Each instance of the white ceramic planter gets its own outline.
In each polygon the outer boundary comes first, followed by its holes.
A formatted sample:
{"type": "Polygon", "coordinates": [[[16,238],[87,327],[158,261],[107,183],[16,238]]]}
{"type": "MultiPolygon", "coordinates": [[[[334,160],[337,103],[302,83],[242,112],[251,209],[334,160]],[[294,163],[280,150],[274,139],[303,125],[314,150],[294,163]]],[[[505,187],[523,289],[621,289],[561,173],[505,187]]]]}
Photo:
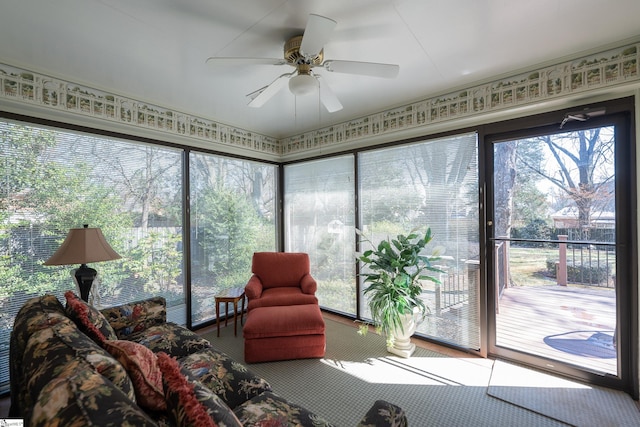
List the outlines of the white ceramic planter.
{"type": "Polygon", "coordinates": [[[394,346],[387,346],[387,351],[398,356],[406,358],[410,357],[415,350],[415,344],[412,343],[410,339],[415,332],[420,322],[420,312],[419,308],[415,307],[412,314],[406,314],[401,317],[403,325],[402,331],[398,328],[393,332],[394,340],[394,346]]]}

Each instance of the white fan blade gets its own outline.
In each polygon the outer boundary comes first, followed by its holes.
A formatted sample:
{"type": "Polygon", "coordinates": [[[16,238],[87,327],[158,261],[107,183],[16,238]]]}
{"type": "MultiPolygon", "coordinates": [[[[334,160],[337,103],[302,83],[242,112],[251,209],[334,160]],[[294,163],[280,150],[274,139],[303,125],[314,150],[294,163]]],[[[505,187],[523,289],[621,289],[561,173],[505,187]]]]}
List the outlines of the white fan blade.
{"type": "Polygon", "coordinates": [[[206,64],[215,65],[231,66],[254,65],[283,65],[287,62],[282,58],[278,59],[274,58],[260,58],[238,57],[211,57],[206,60],[206,64]]]}
{"type": "Polygon", "coordinates": [[[337,22],[329,18],[314,14],[310,14],[307,23],[300,46],[300,50],[304,56],[315,56],[321,51],[326,43],[329,39],[332,32],[337,24],[337,22]]]}
{"type": "Polygon", "coordinates": [[[324,79],[320,75],[315,75],[319,82],[320,88],[319,92],[320,100],[329,113],[341,110],[343,106],[339,100],[324,79]]]}
{"type": "Polygon", "coordinates": [[[248,98],[250,98],[251,102],[253,100],[265,90],[269,86],[267,85],[250,93],[245,96],[248,98]]]}
{"type": "Polygon", "coordinates": [[[338,60],[328,60],[323,63],[324,68],[331,72],[363,75],[386,78],[395,78],[399,72],[399,65],[378,63],[352,61],[338,60]]]}
{"type": "MultiPolygon", "coordinates": [[[[261,92],[254,98],[248,103],[248,106],[254,108],[258,108],[262,106],[277,93],[282,89],[287,82],[289,78],[294,73],[287,73],[282,75],[277,78],[261,92]]],[[[250,96],[255,93],[254,91],[250,96]]]]}

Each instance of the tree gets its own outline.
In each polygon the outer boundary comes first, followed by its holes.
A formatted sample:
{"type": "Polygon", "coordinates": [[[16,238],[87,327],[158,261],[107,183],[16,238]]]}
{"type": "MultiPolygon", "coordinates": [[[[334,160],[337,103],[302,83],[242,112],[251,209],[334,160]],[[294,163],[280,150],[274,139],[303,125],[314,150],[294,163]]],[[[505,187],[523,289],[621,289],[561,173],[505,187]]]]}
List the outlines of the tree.
{"type": "Polygon", "coordinates": [[[533,163],[523,157],[523,164],[556,187],[570,199],[574,202],[578,212],[578,227],[583,230],[588,230],[591,224],[591,215],[594,208],[604,209],[613,205],[613,195],[612,186],[615,178],[613,162],[614,158],[614,136],[612,128],[605,127],[540,136],[526,141],[546,148],[548,154],[547,163],[533,163]]]}
{"type": "Polygon", "coordinates": [[[1,166],[3,191],[0,197],[4,217],[2,235],[3,260],[0,264],[0,276],[12,275],[16,278],[2,283],[11,284],[9,291],[41,294],[48,291],[54,291],[68,287],[69,279],[68,270],[54,270],[50,267],[43,267],[42,262],[51,255],[51,250],[61,243],[70,227],[81,227],[85,223],[102,228],[110,243],[118,228],[127,224],[126,217],[120,213],[120,201],[104,183],[92,178],[92,166],[85,161],[85,157],[68,156],[59,140],[60,132],[9,124],[2,133],[2,146],[3,162],[1,166]]]}
{"type": "Polygon", "coordinates": [[[516,163],[516,154],[518,145],[518,141],[499,142],[495,147],[494,159],[494,237],[510,237],[513,223],[513,208],[514,192],[517,174],[516,163]]]}
{"type": "Polygon", "coordinates": [[[125,264],[129,269],[135,273],[137,279],[141,279],[146,292],[153,294],[160,292],[167,294],[171,292],[173,286],[178,284],[177,279],[180,275],[182,271],[182,253],[178,250],[179,243],[182,239],[181,235],[156,232],[150,232],[143,237],[134,248],[132,248],[128,255],[129,260],[125,264]]]}
{"type": "Polygon", "coordinates": [[[211,189],[203,195],[199,202],[201,206],[197,214],[197,222],[200,235],[196,242],[201,248],[204,255],[205,270],[211,273],[210,279],[222,287],[236,286],[245,282],[250,272],[251,259],[254,251],[258,250],[259,235],[261,230],[259,217],[253,207],[249,196],[224,188],[211,189]]]}
{"type": "Polygon", "coordinates": [[[540,225],[546,223],[552,225],[549,216],[549,198],[552,193],[546,193],[541,190],[538,185],[544,178],[527,166],[527,164],[543,165],[545,161],[544,151],[539,149],[538,145],[521,143],[517,145],[516,153],[516,169],[515,186],[513,194],[513,211],[512,226],[520,228],[527,227],[530,229],[539,229],[540,225]]]}
{"type": "MultiPolygon", "coordinates": [[[[451,218],[459,217],[468,206],[460,206],[461,197],[465,189],[466,178],[476,155],[475,144],[470,144],[469,136],[465,135],[460,137],[450,138],[445,140],[419,144],[409,149],[409,156],[405,150],[403,160],[409,180],[417,194],[422,195],[421,209],[424,215],[426,224],[432,227],[437,234],[439,241],[448,241],[453,231],[451,218]]],[[[476,196],[471,199],[475,205],[476,196]]]]}
{"type": "Polygon", "coordinates": [[[272,206],[275,192],[272,186],[273,181],[272,177],[275,168],[258,163],[216,156],[200,155],[195,155],[190,157],[192,171],[197,171],[198,176],[196,193],[207,188],[220,187],[234,188],[239,192],[251,195],[255,207],[260,216],[267,218],[272,218],[274,214],[272,206]]]}
{"type": "Polygon", "coordinates": [[[2,191],[0,195],[0,215],[5,217],[11,212],[24,208],[28,203],[24,196],[28,193],[34,184],[33,178],[40,166],[39,158],[45,152],[56,145],[54,132],[42,130],[34,132],[32,128],[19,125],[9,125],[2,128],[0,135],[2,145],[0,153],[2,161],[1,168],[0,184],[2,191]]]}
{"type": "MultiPolygon", "coordinates": [[[[101,145],[99,149],[94,147],[94,154],[109,172],[103,176],[116,187],[123,198],[124,205],[135,206],[140,210],[140,216],[137,223],[145,234],[149,227],[150,217],[158,218],[166,214],[165,207],[170,206],[172,201],[181,196],[176,190],[180,188],[181,172],[181,156],[173,155],[167,155],[166,150],[159,147],[144,145],[136,146],[114,143],[106,151],[101,145]]],[[[169,222],[180,223],[181,210],[178,209],[173,215],[169,222]]]]}

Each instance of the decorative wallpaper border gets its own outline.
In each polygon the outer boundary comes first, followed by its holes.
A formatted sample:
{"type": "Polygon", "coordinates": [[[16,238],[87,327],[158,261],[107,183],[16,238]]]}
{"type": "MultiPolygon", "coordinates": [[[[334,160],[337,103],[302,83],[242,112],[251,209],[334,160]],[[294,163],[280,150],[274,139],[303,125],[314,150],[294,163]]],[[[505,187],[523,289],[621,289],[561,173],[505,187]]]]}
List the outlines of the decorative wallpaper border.
{"type": "Polygon", "coordinates": [[[543,101],[563,96],[640,81],[639,64],[640,43],[635,43],[482,85],[421,101],[368,116],[279,140],[253,132],[169,109],[152,105],[6,65],[0,63],[0,97],[33,105],[106,120],[224,145],[237,147],[259,153],[282,156],[359,140],[376,135],[386,134],[475,115],[543,101]]]}
{"type": "Polygon", "coordinates": [[[377,135],[390,133],[490,112],[536,103],[563,96],[640,81],[640,74],[638,70],[640,43],[629,45],[500,80],[437,97],[427,99],[411,104],[340,124],[280,140],[283,155],[349,142],[377,135]]]}
{"type": "Polygon", "coordinates": [[[185,136],[214,143],[238,147],[256,152],[281,155],[280,145],[276,139],[243,129],[225,125],[217,122],[146,103],[42,75],[0,63],[0,99],[4,98],[36,105],[50,109],[62,110],[73,114],[92,117],[158,131],[174,135],[185,136]]]}

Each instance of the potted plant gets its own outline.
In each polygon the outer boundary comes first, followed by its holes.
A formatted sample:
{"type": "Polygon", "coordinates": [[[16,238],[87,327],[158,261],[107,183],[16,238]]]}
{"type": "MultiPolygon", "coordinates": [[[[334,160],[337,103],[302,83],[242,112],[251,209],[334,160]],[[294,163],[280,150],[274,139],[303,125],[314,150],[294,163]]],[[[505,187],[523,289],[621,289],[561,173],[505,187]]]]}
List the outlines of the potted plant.
{"type": "MultiPolygon", "coordinates": [[[[421,281],[427,280],[439,284],[440,280],[431,273],[442,273],[442,270],[432,266],[431,262],[437,259],[435,255],[425,255],[421,253],[432,239],[431,229],[427,228],[423,236],[412,230],[407,236],[401,234],[392,239],[382,240],[376,247],[362,233],[358,232],[364,242],[369,242],[374,248],[365,251],[357,256],[362,265],[360,276],[364,277],[364,295],[367,296],[373,322],[379,332],[387,338],[387,351],[409,358],[416,346],[409,341],[416,328],[429,312],[421,297],[422,290],[421,281]]],[[[369,325],[363,324],[359,331],[360,335],[366,333],[369,325]]]]}

